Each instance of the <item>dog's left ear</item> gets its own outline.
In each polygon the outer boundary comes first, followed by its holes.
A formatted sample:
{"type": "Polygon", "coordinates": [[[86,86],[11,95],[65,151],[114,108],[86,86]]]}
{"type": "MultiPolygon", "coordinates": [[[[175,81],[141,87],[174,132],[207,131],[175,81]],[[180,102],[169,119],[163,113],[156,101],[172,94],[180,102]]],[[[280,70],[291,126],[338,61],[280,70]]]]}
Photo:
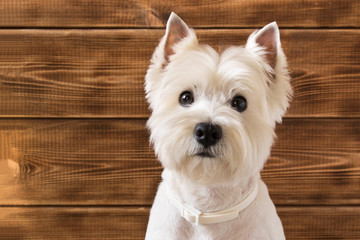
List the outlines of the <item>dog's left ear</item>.
{"type": "Polygon", "coordinates": [[[292,91],[290,83],[290,79],[287,67],[287,62],[281,46],[279,29],[275,21],[267,25],[262,29],[251,34],[246,44],[246,48],[260,57],[267,62],[268,66],[265,68],[271,78],[272,81],[268,82],[268,97],[267,95],[271,115],[277,122],[281,122],[281,119],[287,108],[292,95],[292,91]]]}
{"type": "Polygon", "coordinates": [[[264,57],[266,61],[273,70],[276,68],[278,60],[278,55],[282,53],[280,39],[279,29],[276,22],[272,22],[260,30],[256,32],[253,33],[249,38],[246,46],[247,48],[251,48],[255,45],[263,48],[264,52],[264,57]]]}

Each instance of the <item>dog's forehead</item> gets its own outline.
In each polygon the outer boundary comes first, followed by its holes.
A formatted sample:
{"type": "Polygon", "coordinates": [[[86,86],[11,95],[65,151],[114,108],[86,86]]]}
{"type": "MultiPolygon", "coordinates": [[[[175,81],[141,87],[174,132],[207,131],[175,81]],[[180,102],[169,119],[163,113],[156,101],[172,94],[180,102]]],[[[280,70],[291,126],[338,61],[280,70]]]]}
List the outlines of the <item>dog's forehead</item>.
{"type": "Polygon", "coordinates": [[[196,91],[208,94],[223,94],[227,95],[238,94],[244,91],[248,92],[255,88],[260,88],[259,80],[256,76],[256,72],[262,72],[257,68],[257,62],[253,55],[244,47],[231,47],[219,53],[209,46],[205,45],[200,45],[195,48],[178,53],[172,60],[166,75],[168,79],[164,83],[167,87],[170,85],[180,90],[190,90],[194,87],[196,91]]]}
{"type": "Polygon", "coordinates": [[[257,89],[260,85],[264,85],[262,77],[263,71],[256,58],[246,49],[242,47],[230,47],[220,54],[219,63],[216,70],[217,77],[217,81],[222,84],[222,87],[227,89],[230,88],[241,88],[250,89],[256,86],[257,89]]]}
{"type": "Polygon", "coordinates": [[[198,67],[199,73],[205,74],[198,79],[202,84],[203,87],[212,92],[231,92],[232,95],[234,91],[250,90],[256,86],[256,88],[260,87],[259,84],[261,78],[256,76],[257,74],[262,72],[257,60],[247,49],[241,46],[235,46],[228,48],[223,51],[219,52],[208,46],[206,46],[207,51],[203,52],[209,56],[203,58],[203,64],[197,66],[198,61],[194,60],[191,64],[195,67],[198,67]]]}

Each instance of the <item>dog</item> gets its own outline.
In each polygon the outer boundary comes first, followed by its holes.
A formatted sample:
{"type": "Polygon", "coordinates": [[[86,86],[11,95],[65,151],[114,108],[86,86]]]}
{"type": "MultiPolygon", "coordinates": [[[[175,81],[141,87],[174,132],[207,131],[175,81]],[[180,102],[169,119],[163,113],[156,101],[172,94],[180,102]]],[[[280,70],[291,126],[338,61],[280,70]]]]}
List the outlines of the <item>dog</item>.
{"type": "Polygon", "coordinates": [[[145,240],[164,240],[243,239],[280,240],[285,238],[281,221],[269,196],[267,188],[260,176],[260,172],[269,156],[275,135],[274,130],[276,123],[280,123],[288,107],[292,92],[286,59],[281,46],[278,26],[275,21],[250,35],[245,46],[232,46],[219,53],[209,46],[200,44],[193,29],[189,28],[183,20],[172,12],[166,25],[166,32],[153,54],[145,79],[145,93],[152,113],[146,124],[150,132],[150,141],[163,168],[162,178],[151,210],[145,240]]]}

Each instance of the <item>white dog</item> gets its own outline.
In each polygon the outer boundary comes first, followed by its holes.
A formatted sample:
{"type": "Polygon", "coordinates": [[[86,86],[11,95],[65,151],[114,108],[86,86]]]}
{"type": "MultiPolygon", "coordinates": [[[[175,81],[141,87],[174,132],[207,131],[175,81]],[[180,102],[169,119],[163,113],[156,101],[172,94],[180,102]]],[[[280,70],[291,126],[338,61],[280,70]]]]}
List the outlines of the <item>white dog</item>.
{"type": "Polygon", "coordinates": [[[220,53],[208,46],[200,45],[195,34],[176,14],[172,13],[167,24],[166,33],[153,55],[146,77],[146,92],[152,113],[147,125],[151,132],[151,142],[154,146],[155,151],[164,168],[162,176],[163,180],[159,187],[150,215],[146,236],[147,240],[230,239],[269,239],[278,240],[285,239],[282,225],[271,200],[266,186],[260,178],[260,172],[269,155],[275,134],[274,130],[276,122],[280,122],[288,106],[289,99],[292,93],[286,60],[281,47],[278,28],[275,22],[252,34],[244,47],[231,47],[220,53]]]}

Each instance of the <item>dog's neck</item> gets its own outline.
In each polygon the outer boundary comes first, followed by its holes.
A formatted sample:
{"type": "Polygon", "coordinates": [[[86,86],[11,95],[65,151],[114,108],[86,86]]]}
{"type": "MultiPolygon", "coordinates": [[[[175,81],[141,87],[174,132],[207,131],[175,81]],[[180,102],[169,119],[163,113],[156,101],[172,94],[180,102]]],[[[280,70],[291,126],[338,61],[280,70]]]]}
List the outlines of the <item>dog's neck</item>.
{"type": "Polygon", "coordinates": [[[208,186],[199,184],[195,184],[189,180],[173,172],[165,169],[162,175],[165,184],[169,187],[176,198],[185,203],[187,203],[200,210],[204,212],[210,212],[221,211],[228,208],[232,207],[244,199],[253,190],[259,179],[260,175],[255,176],[245,179],[234,185],[228,186],[208,186]]]}

